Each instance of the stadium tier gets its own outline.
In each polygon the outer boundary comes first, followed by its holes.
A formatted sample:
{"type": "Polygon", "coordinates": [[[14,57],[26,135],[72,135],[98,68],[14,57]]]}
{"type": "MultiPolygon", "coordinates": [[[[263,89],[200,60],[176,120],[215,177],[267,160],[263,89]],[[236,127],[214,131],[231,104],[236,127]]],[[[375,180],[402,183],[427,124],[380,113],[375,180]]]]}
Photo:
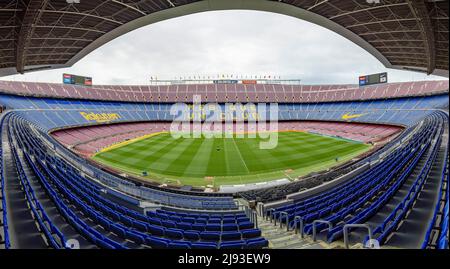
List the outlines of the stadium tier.
{"type": "MultiPolygon", "coordinates": [[[[319,231],[327,230],[326,237],[329,243],[342,237],[344,226],[351,224],[359,224],[369,222],[376,227],[371,236],[383,244],[405,218],[422,190],[428,174],[440,150],[445,154],[445,146],[441,148],[441,136],[444,131],[444,125],[435,124],[440,121],[444,122],[446,116],[439,114],[434,114],[426,119],[418,132],[412,135],[411,142],[390,153],[383,162],[375,165],[351,180],[317,196],[299,201],[291,200],[289,205],[277,207],[272,210],[265,211],[270,217],[286,223],[291,227],[299,226],[301,233],[312,234],[313,228],[319,231]],[[375,215],[386,208],[389,213],[385,218],[375,215]],[[313,223],[320,218],[321,223],[313,223]],[[414,170],[418,172],[410,174],[414,170]],[[399,192],[400,188],[404,192],[399,192]]],[[[390,241],[396,241],[391,236],[390,241]]]]}
{"type": "Polygon", "coordinates": [[[35,83],[4,81],[0,81],[0,92],[9,94],[44,97],[52,97],[109,101],[170,103],[177,102],[192,102],[194,95],[201,95],[203,102],[275,102],[298,103],[327,102],[380,99],[397,97],[430,95],[448,92],[448,81],[425,81],[381,84],[374,86],[359,87],[358,85],[290,85],[256,84],[209,84],[187,85],[151,86],[115,86],[111,85],[87,87],[46,83],[35,83]]]}
{"type": "MultiPolygon", "coordinates": [[[[374,240],[382,246],[405,248],[448,248],[448,81],[430,81],[386,84],[361,88],[351,85],[266,85],[223,84],[152,86],[98,86],[87,88],[55,84],[0,81],[1,127],[1,211],[0,248],[68,248],[75,240],[80,248],[108,248],[117,249],[134,248],[229,249],[292,248],[338,248],[358,244],[362,247],[372,246],[374,240]],[[217,102],[225,111],[225,102],[277,103],[278,132],[297,132],[305,135],[286,137],[286,147],[292,151],[304,140],[310,150],[319,150],[318,156],[330,158],[332,165],[290,179],[288,169],[282,172],[285,177],[280,183],[253,180],[232,186],[237,192],[218,192],[213,179],[204,177],[205,187],[164,184],[99,165],[91,160],[91,156],[112,146],[129,145],[170,129],[171,122],[181,120],[171,111],[177,102],[191,102],[194,95],[202,95],[203,102],[217,102]],[[370,148],[339,162],[339,156],[321,150],[336,147],[352,148],[356,145],[370,148]]],[[[155,144],[163,162],[172,153],[162,150],[171,143],[179,153],[174,159],[181,162],[189,152],[189,143],[182,149],[160,136],[145,145],[155,144]]],[[[193,154],[233,154],[218,143],[209,147],[208,151],[193,154]]],[[[271,151],[272,163],[289,163],[286,155],[271,151]]],[[[269,112],[256,110],[258,117],[269,116],[269,112]]],[[[314,152],[290,153],[309,157],[314,152]]],[[[232,126],[235,133],[241,132],[236,121],[232,126]]],[[[233,151],[240,151],[240,144],[234,143],[233,151]]],[[[230,164],[218,163],[222,167],[230,164]]]]}
{"type": "MultiPolygon", "coordinates": [[[[176,117],[169,112],[173,104],[163,103],[126,103],[76,100],[65,100],[7,95],[0,95],[0,100],[6,108],[13,108],[16,113],[37,124],[37,126],[45,130],[89,124],[124,122],[135,121],[173,121],[176,117]]],[[[448,93],[426,97],[410,97],[394,99],[374,100],[367,103],[363,101],[315,103],[309,104],[278,104],[278,117],[279,121],[302,120],[340,121],[347,120],[356,122],[379,123],[411,125],[436,109],[443,108],[448,105],[448,93]]]]}

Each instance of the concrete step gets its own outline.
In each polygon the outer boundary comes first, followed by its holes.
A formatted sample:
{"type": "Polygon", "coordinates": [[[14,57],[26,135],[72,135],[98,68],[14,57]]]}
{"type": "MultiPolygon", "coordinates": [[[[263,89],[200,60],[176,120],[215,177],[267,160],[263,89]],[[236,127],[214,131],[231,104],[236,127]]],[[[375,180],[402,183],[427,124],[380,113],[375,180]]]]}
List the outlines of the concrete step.
{"type": "Polygon", "coordinates": [[[258,216],[258,226],[262,232],[262,236],[266,238],[269,242],[269,247],[276,249],[322,249],[327,248],[322,245],[327,243],[314,242],[309,238],[301,238],[301,236],[293,231],[287,231],[285,227],[280,228],[279,224],[275,225],[269,221],[265,220],[258,216]]]}

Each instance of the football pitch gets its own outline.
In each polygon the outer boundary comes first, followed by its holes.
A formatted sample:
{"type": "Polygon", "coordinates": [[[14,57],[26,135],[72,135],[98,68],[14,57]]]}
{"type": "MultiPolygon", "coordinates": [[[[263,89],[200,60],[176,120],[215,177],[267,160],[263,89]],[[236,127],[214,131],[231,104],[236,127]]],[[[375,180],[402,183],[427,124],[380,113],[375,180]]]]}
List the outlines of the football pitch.
{"type": "Polygon", "coordinates": [[[214,186],[253,183],[284,178],[288,179],[327,169],[349,160],[369,150],[371,146],[363,143],[303,132],[279,132],[278,137],[278,146],[273,149],[259,149],[261,138],[183,138],[175,139],[168,133],[162,133],[129,142],[101,151],[91,158],[95,161],[126,173],[134,175],[146,180],[177,185],[205,186],[210,185],[214,186]],[[145,177],[142,172],[148,173],[145,177]]]}

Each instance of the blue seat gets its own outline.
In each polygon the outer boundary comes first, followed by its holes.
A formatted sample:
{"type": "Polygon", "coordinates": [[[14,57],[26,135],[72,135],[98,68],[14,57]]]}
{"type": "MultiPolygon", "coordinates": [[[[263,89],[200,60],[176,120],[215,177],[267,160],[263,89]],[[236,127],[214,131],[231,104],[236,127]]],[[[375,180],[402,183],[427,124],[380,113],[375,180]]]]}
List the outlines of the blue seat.
{"type": "Polygon", "coordinates": [[[191,230],[201,231],[205,231],[205,229],[206,225],[202,224],[192,224],[191,228],[193,229],[191,230]]]}
{"type": "Polygon", "coordinates": [[[125,230],[117,225],[115,224],[111,225],[110,226],[111,231],[120,237],[125,238],[126,236],[125,230]]]}
{"type": "Polygon", "coordinates": [[[176,228],[176,223],[174,221],[168,220],[162,220],[162,226],[166,227],[167,228],[176,228]]]}
{"type": "Polygon", "coordinates": [[[112,204],[113,208],[116,208],[114,209],[122,214],[128,215],[129,209],[122,206],[116,204],[112,204]]]}
{"type": "Polygon", "coordinates": [[[160,236],[164,236],[165,231],[166,230],[161,227],[159,227],[154,225],[148,224],[150,225],[147,225],[148,232],[152,234],[153,235],[160,236]]]}
{"type": "Polygon", "coordinates": [[[211,218],[208,220],[208,224],[217,224],[221,223],[222,219],[220,218],[211,218]]]}
{"type": "Polygon", "coordinates": [[[222,228],[223,227],[219,224],[207,224],[206,227],[206,231],[220,231],[222,228]]]}
{"type": "Polygon", "coordinates": [[[245,213],[238,213],[234,215],[236,216],[235,217],[238,219],[238,218],[247,217],[245,213]]]}
{"type": "Polygon", "coordinates": [[[120,219],[120,215],[114,212],[110,212],[110,214],[111,218],[115,221],[121,221],[120,219]]]}
{"type": "MultiPolygon", "coordinates": [[[[237,231],[239,228],[240,227],[236,224],[224,224],[222,227],[223,231],[237,231]]],[[[253,228],[253,225],[252,226],[253,228]]]]}
{"type": "Polygon", "coordinates": [[[239,232],[224,232],[221,234],[221,238],[223,241],[236,240],[240,240],[241,238],[241,233],[239,232]]]}
{"type": "Polygon", "coordinates": [[[245,245],[246,247],[246,242],[241,240],[239,241],[233,241],[221,242],[219,246],[220,249],[242,249],[245,245]]]}
{"type": "Polygon", "coordinates": [[[133,241],[138,244],[144,244],[145,239],[144,238],[144,237],[136,232],[132,231],[126,231],[126,237],[132,241],[133,241]]]}
{"type": "Polygon", "coordinates": [[[219,232],[201,232],[200,234],[200,238],[203,240],[208,241],[219,241],[221,236],[219,232]]]}
{"type": "Polygon", "coordinates": [[[240,233],[242,233],[242,237],[246,239],[253,238],[255,238],[261,236],[261,231],[258,229],[247,229],[249,230],[244,230],[240,233]]]}
{"type": "Polygon", "coordinates": [[[146,244],[156,249],[165,249],[169,247],[170,240],[159,238],[153,236],[149,236],[145,238],[145,240],[146,244]]]}
{"type": "Polygon", "coordinates": [[[224,224],[232,224],[236,223],[236,219],[234,218],[224,218],[222,222],[224,224]]]}
{"type": "Polygon", "coordinates": [[[182,222],[191,223],[191,224],[196,222],[196,219],[192,217],[184,217],[182,220],[182,222]]]}
{"type": "Polygon", "coordinates": [[[156,215],[156,218],[163,220],[168,220],[169,217],[170,216],[164,213],[163,214],[159,213],[156,215]]]}
{"type": "Polygon", "coordinates": [[[160,226],[162,225],[161,220],[160,220],[156,218],[148,218],[147,222],[154,225],[160,226]]]}
{"type": "Polygon", "coordinates": [[[169,216],[169,220],[176,222],[181,222],[181,217],[177,216],[169,216]]]}
{"type": "Polygon", "coordinates": [[[188,231],[184,231],[184,238],[189,240],[192,241],[196,241],[200,240],[200,232],[197,231],[187,230],[188,231]]]}
{"type": "Polygon", "coordinates": [[[189,215],[186,213],[180,212],[176,212],[178,213],[176,214],[182,218],[186,217],[189,215]]]}
{"type": "Polygon", "coordinates": [[[148,217],[155,218],[157,217],[157,213],[152,211],[147,211],[146,214],[148,217]]]}
{"type": "Polygon", "coordinates": [[[322,218],[326,216],[331,212],[331,208],[326,208],[322,210],[319,212],[319,218],[322,218]]]}
{"type": "Polygon", "coordinates": [[[255,239],[250,239],[246,241],[246,248],[251,249],[258,249],[266,247],[268,247],[268,240],[267,240],[263,238],[253,238],[255,239]]]}
{"type": "Polygon", "coordinates": [[[191,230],[192,228],[192,224],[190,223],[182,222],[178,222],[180,223],[176,223],[176,225],[178,229],[187,230],[191,230]]]}
{"type": "Polygon", "coordinates": [[[165,236],[169,238],[176,239],[182,239],[183,237],[183,230],[179,229],[169,228],[165,230],[165,236]]]}
{"type": "Polygon", "coordinates": [[[191,244],[189,242],[183,241],[173,241],[169,243],[169,248],[172,249],[189,249],[191,248],[191,244]]]}
{"type": "Polygon", "coordinates": [[[194,249],[217,249],[217,244],[212,242],[193,242],[195,243],[191,243],[191,248],[194,249]]]}
{"type": "Polygon", "coordinates": [[[201,224],[206,225],[208,221],[208,219],[198,218],[195,223],[197,224],[201,224]]]}
{"type": "Polygon", "coordinates": [[[110,225],[109,221],[105,218],[103,217],[99,217],[101,218],[97,218],[99,219],[97,220],[100,225],[106,230],[110,230],[110,225]]]}
{"type": "Polygon", "coordinates": [[[147,229],[147,223],[140,221],[138,221],[134,220],[133,223],[133,227],[140,231],[145,232],[149,231],[147,229]]]}
{"type": "Polygon", "coordinates": [[[319,218],[319,213],[317,212],[313,212],[315,213],[311,213],[306,216],[305,217],[304,219],[305,223],[309,223],[319,218]]]}
{"type": "Polygon", "coordinates": [[[242,230],[254,228],[254,224],[251,222],[243,222],[238,224],[239,228],[239,230],[242,230]]]}
{"type": "Polygon", "coordinates": [[[147,221],[147,217],[146,217],[143,215],[137,212],[129,210],[128,215],[135,219],[140,221],[145,222],[147,221]]]}

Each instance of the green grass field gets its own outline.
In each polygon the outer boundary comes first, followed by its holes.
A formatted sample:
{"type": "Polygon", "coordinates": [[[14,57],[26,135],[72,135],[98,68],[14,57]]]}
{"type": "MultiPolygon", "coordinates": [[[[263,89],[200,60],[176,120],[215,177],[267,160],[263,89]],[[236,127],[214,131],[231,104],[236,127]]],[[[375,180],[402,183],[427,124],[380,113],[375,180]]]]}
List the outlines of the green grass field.
{"type": "Polygon", "coordinates": [[[279,132],[278,147],[268,150],[259,149],[260,138],[216,138],[212,139],[198,138],[186,138],[174,139],[167,133],[160,134],[99,153],[92,157],[95,161],[133,175],[146,179],[168,184],[200,186],[211,185],[218,186],[223,185],[251,183],[283,178],[291,178],[326,169],[351,159],[370,149],[370,145],[308,133],[298,132],[279,132]],[[147,171],[147,177],[142,177],[142,171],[147,171]],[[339,161],[335,162],[338,156],[339,161]]]}

